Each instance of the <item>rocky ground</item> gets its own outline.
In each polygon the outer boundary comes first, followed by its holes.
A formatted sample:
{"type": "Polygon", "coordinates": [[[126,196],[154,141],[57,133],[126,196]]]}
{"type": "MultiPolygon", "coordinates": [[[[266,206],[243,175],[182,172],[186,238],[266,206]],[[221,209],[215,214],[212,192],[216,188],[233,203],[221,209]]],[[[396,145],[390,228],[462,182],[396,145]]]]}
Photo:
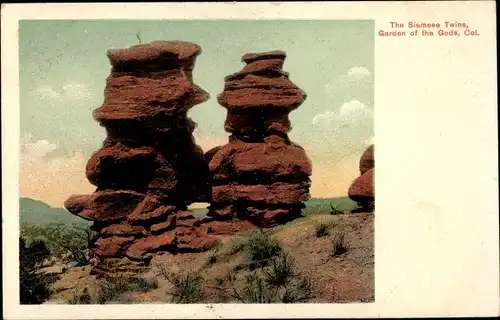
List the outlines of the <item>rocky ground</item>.
{"type": "Polygon", "coordinates": [[[319,303],[346,302],[374,302],[374,243],[373,212],[335,215],[325,214],[310,215],[281,226],[266,230],[264,238],[268,240],[258,242],[257,251],[268,252],[276,256],[262,265],[255,262],[259,259],[249,257],[255,248],[248,245],[253,231],[248,231],[232,236],[224,236],[219,247],[203,253],[165,254],[156,257],[152,260],[150,270],[134,279],[121,279],[107,284],[103,291],[103,280],[90,275],[90,266],[78,267],[55,265],[42,271],[59,273],[60,277],[52,286],[53,294],[46,303],[158,303],[185,302],[218,303],[231,302],[315,302],[319,303]],[[273,247],[269,241],[281,248],[278,252],[268,249],[273,247]],[[269,285],[269,275],[274,275],[274,283],[269,285]],[[264,280],[264,285],[259,286],[258,275],[264,280]]]}

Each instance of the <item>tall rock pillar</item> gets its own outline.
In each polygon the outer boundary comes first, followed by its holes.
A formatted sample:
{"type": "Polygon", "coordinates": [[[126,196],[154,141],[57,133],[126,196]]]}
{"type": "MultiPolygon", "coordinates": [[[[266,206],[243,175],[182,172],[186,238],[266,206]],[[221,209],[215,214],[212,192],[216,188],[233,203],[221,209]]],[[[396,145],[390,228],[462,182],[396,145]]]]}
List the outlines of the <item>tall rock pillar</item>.
{"type": "Polygon", "coordinates": [[[112,69],[106,83],[104,104],[94,112],[95,119],[106,129],[107,137],[101,149],[94,153],[86,165],[87,179],[98,188],[92,195],[71,196],[64,205],[72,213],[94,222],[92,227],[98,235],[93,248],[97,259],[93,272],[102,274],[131,269],[126,262],[133,262],[137,265],[146,265],[156,251],[197,251],[208,247],[217,241],[198,228],[199,223],[186,208],[188,204],[198,201],[205,201],[210,197],[209,172],[202,150],[196,144],[192,134],[196,124],[186,116],[190,108],[207,100],[210,94],[192,82],[192,72],[196,58],[202,50],[197,44],[177,41],[156,41],[148,44],[137,45],[124,49],[108,50],[108,56],[112,69]],[[126,267],[121,268],[124,258],[126,267]]]}
{"type": "Polygon", "coordinates": [[[206,154],[212,176],[212,197],[208,215],[217,220],[246,220],[257,226],[268,227],[287,222],[299,216],[304,205],[302,202],[309,199],[310,178],[312,166],[303,148],[289,140],[287,134],[291,129],[289,113],[300,106],[306,97],[305,93],[290,81],[288,73],[282,70],[286,54],[282,51],[246,54],[241,59],[247,64],[242,70],[226,77],[224,90],[218,97],[218,102],[228,110],[224,129],[231,134],[228,144],[210,150],[206,154]]]}

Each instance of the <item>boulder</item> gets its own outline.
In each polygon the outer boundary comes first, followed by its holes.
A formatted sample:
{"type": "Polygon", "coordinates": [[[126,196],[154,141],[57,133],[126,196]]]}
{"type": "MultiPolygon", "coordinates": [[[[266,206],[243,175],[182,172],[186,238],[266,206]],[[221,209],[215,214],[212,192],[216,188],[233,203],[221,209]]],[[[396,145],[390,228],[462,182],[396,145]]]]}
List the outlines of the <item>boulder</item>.
{"type": "Polygon", "coordinates": [[[111,222],[124,219],[128,215],[133,212],[142,200],[144,199],[145,195],[134,191],[114,190],[106,190],[104,191],[98,191],[91,195],[75,195],[66,200],[64,204],[65,208],[70,212],[83,218],[90,221],[111,222]]]}
{"type": "Polygon", "coordinates": [[[370,145],[367,149],[362,155],[360,159],[359,166],[360,173],[363,174],[370,169],[374,168],[375,164],[374,157],[374,145],[370,145]]]}
{"type": "Polygon", "coordinates": [[[122,256],[130,244],[134,241],[135,237],[127,237],[111,236],[113,237],[101,238],[96,241],[94,245],[96,249],[95,252],[96,255],[102,257],[118,257],[122,256]]]}
{"type": "Polygon", "coordinates": [[[143,260],[151,257],[149,253],[162,250],[169,250],[167,249],[175,250],[176,247],[175,242],[175,234],[171,232],[167,232],[159,235],[155,235],[140,239],[139,239],[132,243],[126,252],[126,256],[134,260],[143,260]]]}
{"type": "Polygon", "coordinates": [[[369,206],[373,204],[374,200],[374,192],[373,183],[374,167],[364,173],[353,182],[348,191],[349,198],[358,203],[362,207],[369,206]]]}
{"type": "Polygon", "coordinates": [[[150,233],[143,227],[129,224],[125,222],[126,223],[114,224],[110,225],[102,229],[99,233],[103,236],[133,236],[137,237],[146,236],[150,233]]]}

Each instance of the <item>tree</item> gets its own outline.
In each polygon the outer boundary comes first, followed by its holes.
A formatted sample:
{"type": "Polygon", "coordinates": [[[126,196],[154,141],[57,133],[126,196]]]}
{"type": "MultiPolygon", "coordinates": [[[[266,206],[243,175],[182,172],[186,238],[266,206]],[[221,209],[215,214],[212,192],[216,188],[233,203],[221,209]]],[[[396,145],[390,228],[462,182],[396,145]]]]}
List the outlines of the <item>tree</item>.
{"type": "Polygon", "coordinates": [[[39,271],[41,264],[50,254],[50,252],[43,241],[40,240],[34,241],[28,247],[24,240],[20,236],[19,241],[19,261],[20,265],[19,270],[20,282],[20,304],[40,304],[48,298],[50,294],[49,285],[55,280],[53,276],[40,274],[39,271]]]}

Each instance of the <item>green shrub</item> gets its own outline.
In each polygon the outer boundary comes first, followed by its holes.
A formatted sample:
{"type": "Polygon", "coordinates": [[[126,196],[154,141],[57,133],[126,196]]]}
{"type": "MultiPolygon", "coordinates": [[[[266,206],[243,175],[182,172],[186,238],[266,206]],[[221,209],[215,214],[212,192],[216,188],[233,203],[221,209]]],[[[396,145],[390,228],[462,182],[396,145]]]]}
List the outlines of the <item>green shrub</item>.
{"type": "Polygon", "coordinates": [[[305,302],[312,298],[312,287],[310,277],[299,278],[297,282],[293,282],[290,286],[286,287],[284,292],[281,298],[281,302],[286,303],[290,303],[305,302]]]}
{"type": "Polygon", "coordinates": [[[19,266],[20,304],[42,304],[51,294],[50,286],[58,277],[54,275],[44,274],[39,272],[40,267],[44,260],[49,257],[50,253],[45,243],[40,240],[35,240],[27,247],[26,242],[23,238],[19,238],[19,266]]]}
{"type": "Polygon", "coordinates": [[[330,221],[316,223],[314,226],[315,232],[315,236],[319,238],[320,237],[328,236],[330,232],[330,228],[331,229],[337,226],[338,222],[337,220],[328,220],[330,221]]]}
{"type": "Polygon", "coordinates": [[[252,266],[261,266],[266,265],[271,258],[278,255],[282,252],[282,248],[279,242],[272,238],[264,232],[260,231],[256,231],[251,234],[248,239],[244,247],[247,254],[249,264],[252,266]]]}
{"type": "Polygon", "coordinates": [[[241,303],[288,303],[305,302],[312,298],[312,291],[309,278],[304,278],[297,275],[287,278],[284,284],[280,285],[273,284],[268,281],[267,277],[263,274],[262,270],[256,270],[246,275],[242,286],[238,287],[234,282],[231,289],[226,289],[226,294],[241,303]]]}
{"type": "Polygon", "coordinates": [[[229,243],[223,245],[219,244],[207,257],[205,264],[207,266],[211,265],[217,262],[225,261],[231,256],[243,250],[245,247],[247,241],[243,238],[237,237],[232,239],[229,243]]]}
{"type": "Polygon", "coordinates": [[[303,302],[312,298],[312,291],[310,279],[306,277],[303,277],[295,272],[294,260],[289,253],[280,250],[279,255],[268,259],[268,266],[262,265],[258,268],[246,274],[242,280],[238,281],[235,274],[228,274],[225,280],[226,286],[218,288],[223,300],[227,300],[227,297],[242,303],[282,303],[303,302]]]}
{"type": "Polygon", "coordinates": [[[209,265],[216,263],[218,259],[218,252],[217,250],[213,252],[207,257],[206,264],[209,265]]]}
{"type": "Polygon", "coordinates": [[[97,294],[96,300],[98,304],[103,304],[109,301],[112,301],[118,298],[123,294],[129,292],[146,292],[150,290],[158,288],[158,282],[153,279],[147,279],[140,277],[134,277],[117,276],[113,277],[107,277],[101,280],[97,294]]]}
{"type": "Polygon", "coordinates": [[[286,252],[282,252],[277,258],[271,260],[270,269],[264,271],[265,275],[266,275],[265,279],[267,284],[274,286],[281,286],[286,284],[288,280],[294,276],[294,261],[292,257],[286,252]]]}
{"type": "Polygon", "coordinates": [[[241,302],[246,303],[271,303],[275,302],[276,296],[274,292],[266,285],[264,278],[255,272],[248,274],[245,278],[245,283],[240,293],[236,290],[234,290],[234,297],[241,302]]]}
{"type": "Polygon", "coordinates": [[[204,281],[202,277],[196,273],[189,272],[185,274],[179,274],[169,273],[165,274],[166,278],[174,287],[172,292],[168,293],[172,295],[172,303],[195,303],[199,302],[203,299],[205,294],[204,289],[204,281]]]}
{"type": "Polygon", "coordinates": [[[63,224],[41,225],[26,223],[22,223],[20,229],[21,237],[24,238],[28,245],[38,240],[43,240],[51,254],[49,255],[66,260],[70,259],[75,261],[80,265],[85,265],[89,263],[88,258],[85,252],[91,243],[89,227],[75,224],[63,224]]]}

